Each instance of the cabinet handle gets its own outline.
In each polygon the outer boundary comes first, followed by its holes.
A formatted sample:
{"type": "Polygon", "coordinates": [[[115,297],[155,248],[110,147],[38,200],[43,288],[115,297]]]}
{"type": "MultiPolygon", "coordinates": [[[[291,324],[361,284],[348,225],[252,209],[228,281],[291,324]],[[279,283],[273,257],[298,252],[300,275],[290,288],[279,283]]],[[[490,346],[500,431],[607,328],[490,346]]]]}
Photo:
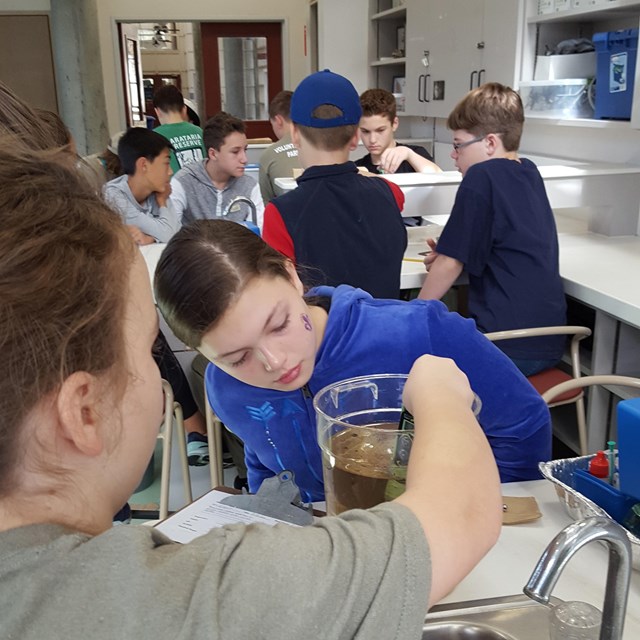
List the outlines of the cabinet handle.
{"type": "Polygon", "coordinates": [[[469,90],[470,88],[470,90],[474,88],[474,75],[478,73],[478,71],[477,70],[473,70],[470,75],[469,90]]]}
{"type": "Polygon", "coordinates": [[[480,86],[484,81],[484,76],[486,73],[486,69],[480,69],[478,73],[478,86],[480,86]]]}
{"type": "Polygon", "coordinates": [[[425,76],[424,91],[424,101],[426,102],[430,102],[431,100],[428,96],[428,82],[431,77],[431,74],[426,74],[425,76]]]}
{"type": "Polygon", "coordinates": [[[420,74],[418,77],[418,91],[417,93],[419,102],[424,102],[423,96],[424,90],[423,86],[426,79],[424,74],[420,74]]]}

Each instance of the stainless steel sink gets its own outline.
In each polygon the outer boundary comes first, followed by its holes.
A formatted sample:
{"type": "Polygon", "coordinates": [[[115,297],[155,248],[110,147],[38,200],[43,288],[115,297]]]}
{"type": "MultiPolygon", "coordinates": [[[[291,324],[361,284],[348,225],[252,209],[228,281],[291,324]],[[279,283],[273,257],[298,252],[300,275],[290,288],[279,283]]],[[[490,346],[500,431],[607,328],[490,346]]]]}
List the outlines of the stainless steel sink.
{"type": "MultiPolygon", "coordinates": [[[[511,596],[471,601],[434,606],[426,617],[421,640],[549,640],[549,607],[538,603],[522,594],[511,596]]],[[[562,601],[552,597],[550,604],[555,605],[562,601]]]]}

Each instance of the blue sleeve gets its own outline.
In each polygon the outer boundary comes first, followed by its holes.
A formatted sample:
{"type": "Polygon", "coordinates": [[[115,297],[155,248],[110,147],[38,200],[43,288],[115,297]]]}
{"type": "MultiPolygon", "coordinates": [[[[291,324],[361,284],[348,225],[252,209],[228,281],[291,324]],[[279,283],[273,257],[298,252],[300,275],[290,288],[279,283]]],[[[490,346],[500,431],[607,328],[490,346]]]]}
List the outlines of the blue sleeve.
{"type": "Polygon", "coordinates": [[[451,215],[441,234],[437,244],[437,251],[442,254],[458,260],[464,264],[467,272],[475,276],[480,276],[486,264],[492,248],[494,229],[494,218],[490,195],[490,184],[483,180],[475,179],[472,174],[470,181],[468,173],[463,180],[457,192],[451,215]]]}
{"type": "Polygon", "coordinates": [[[245,443],[244,448],[245,462],[247,469],[247,476],[250,493],[256,493],[265,479],[274,476],[274,472],[263,466],[256,455],[245,443]]]}
{"type": "Polygon", "coordinates": [[[551,454],[551,424],[548,408],[538,393],[507,356],[477,330],[472,320],[465,319],[440,307],[431,316],[429,331],[434,355],[451,358],[467,376],[472,389],[478,396],[482,403],[479,421],[489,441],[498,465],[502,482],[539,479],[538,462],[550,460],[551,454]]]}

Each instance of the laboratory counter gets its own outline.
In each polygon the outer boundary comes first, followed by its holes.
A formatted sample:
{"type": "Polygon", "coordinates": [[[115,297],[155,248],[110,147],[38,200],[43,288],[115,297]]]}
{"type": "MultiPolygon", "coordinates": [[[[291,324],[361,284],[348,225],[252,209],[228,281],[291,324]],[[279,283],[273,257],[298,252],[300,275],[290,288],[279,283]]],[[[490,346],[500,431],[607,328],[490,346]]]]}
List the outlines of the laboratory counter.
{"type": "MultiPolygon", "coordinates": [[[[534,496],[542,515],[540,519],[527,523],[503,526],[498,542],[464,580],[440,602],[449,603],[520,594],[545,548],[557,533],[572,521],[557,498],[552,484],[546,480],[502,484],[502,491],[505,496],[534,496]]],[[[601,543],[591,542],[571,558],[561,574],[552,595],[564,600],[579,600],[587,602],[602,610],[608,562],[608,549],[601,543]]],[[[623,640],[637,640],[640,636],[640,573],[634,569],[631,573],[631,580],[623,640]]]]}

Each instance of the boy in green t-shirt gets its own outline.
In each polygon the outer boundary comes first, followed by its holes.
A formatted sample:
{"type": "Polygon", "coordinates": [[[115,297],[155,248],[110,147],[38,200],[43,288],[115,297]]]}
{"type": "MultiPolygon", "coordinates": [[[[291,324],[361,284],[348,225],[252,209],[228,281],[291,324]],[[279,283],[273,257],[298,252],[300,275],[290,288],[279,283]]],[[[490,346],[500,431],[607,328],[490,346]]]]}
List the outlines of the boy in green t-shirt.
{"type": "Polygon", "coordinates": [[[203,132],[200,127],[186,121],[186,107],[182,94],[175,85],[165,85],[155,92],[153,99],[153,103],[160,125],[155,131],[168,139],[173,148],[171,152],[171,168],[174,174],[183,167],[193,162],[201,160],[205,157],[206,153],[203,142],[203,132]]]}

